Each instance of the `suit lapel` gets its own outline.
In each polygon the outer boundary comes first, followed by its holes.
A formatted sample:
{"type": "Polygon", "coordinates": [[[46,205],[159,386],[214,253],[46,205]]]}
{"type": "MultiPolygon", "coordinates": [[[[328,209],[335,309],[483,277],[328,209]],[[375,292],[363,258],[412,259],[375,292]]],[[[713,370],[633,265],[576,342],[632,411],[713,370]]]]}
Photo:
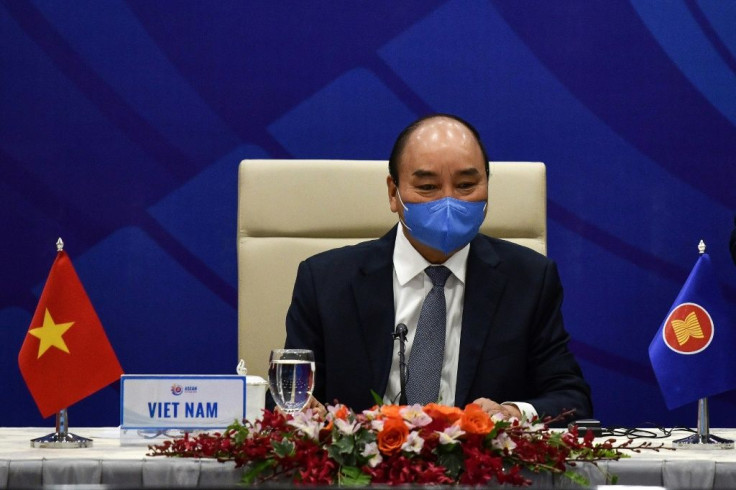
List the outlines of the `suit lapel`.
{"type": "Polygon", "coordinates": [[[396,233],[395,227],[375,243],[375,249],[361,268],[361,274],[353,284],[353,293],[357,308],[360,325],[362,331],[374,384],[371,388],[380,394],[384,393],[387,385],[390,369],[393,350],[393,340],[391,336],[393,332],[395,319],[393,289],[393,251],[396,233]]]}
{"type": "Polygon", "coordinates": [[[500,260],[492,246],[485,238],[478,236],[472,241],[468,257],[459,359],[455,400],[456,406],[463,406],[472,401],[467,399],[484,347],[488,331],[492,328],[491,321],[498,307],[500,299],[506,283],[506,276],[494,268],[500,260]]]}

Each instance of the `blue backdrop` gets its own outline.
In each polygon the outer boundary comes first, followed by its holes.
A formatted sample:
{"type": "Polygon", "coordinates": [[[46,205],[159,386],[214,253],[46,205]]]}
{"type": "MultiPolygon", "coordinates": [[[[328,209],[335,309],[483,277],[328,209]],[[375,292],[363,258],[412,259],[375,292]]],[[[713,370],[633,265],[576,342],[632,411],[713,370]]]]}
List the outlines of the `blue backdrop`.
{"type": "MultiPolygon", "coordinates": [[[[45,425],[20,376],[16,359],[54,255],[56,237],[61,236],[127,373],[233,373],[236,363],[236,171],[239,160],[250,157],[386,159],[396,133],[415,117],[437,111],[457,113],[477,125],[494,160],[540,160],[548,165],[549,255],[558,262],[566,291],[564,310],[573,348],[593,389],[596,414],[606,425],[694,425],[695,404],[671,412],[666,409],[648,361],[647,348],[696,259],[696,242],[705,240],[731,308],[736,304],[736,271],[726,250],[736,201],[736,1],[438,1],[290,2],[103,0],[0,2],[0,229],[2,233],[0,269],[0,356],[3,426],[45,425]]],[[[71,408],[71,425],[118,425],[118,391],[112,385],[71,408]]],[[[736,392],[711,398],[712,426],[733,425],[736,392]]]]}

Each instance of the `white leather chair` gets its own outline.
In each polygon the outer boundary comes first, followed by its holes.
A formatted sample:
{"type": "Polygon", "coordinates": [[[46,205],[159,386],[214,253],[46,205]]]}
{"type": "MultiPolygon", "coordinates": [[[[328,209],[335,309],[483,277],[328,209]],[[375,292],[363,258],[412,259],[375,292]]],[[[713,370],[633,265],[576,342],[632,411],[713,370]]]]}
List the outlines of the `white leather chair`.
{"type": "MultiPolygon", "coordinates": [[[[285,319],[299,262],[318,252],[380,237],[397,223],[397,216],[390,212],[386,182],[388,172],[387,161],[325,160],[242,160],[239,171],[237,252],[238,260],[238,357],[245,359],[249,374],[267,377],[269,351],[283,346],[285,338],[285,319]]],[[[481,228],[482,233],[521,244],[542,253],[546,254],[546,169],[542,162],[491,162],[490,169],[488,214],[481,228]]]]}

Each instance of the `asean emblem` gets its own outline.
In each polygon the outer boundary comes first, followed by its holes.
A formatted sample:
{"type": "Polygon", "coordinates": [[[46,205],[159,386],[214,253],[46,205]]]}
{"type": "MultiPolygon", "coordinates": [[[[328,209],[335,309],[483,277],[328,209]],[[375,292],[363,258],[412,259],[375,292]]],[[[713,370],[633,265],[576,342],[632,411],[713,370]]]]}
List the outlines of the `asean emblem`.
{"type": "Polygon", "coordinates": [[[698,353],[706,349],[712,341],[714,334],[714,327],[712,319],[707,311],[702,307],[694,303],[682,303],[675,308],[666,319],[662,332],[665,344],[676,353],[689,355],[698,353]]]}

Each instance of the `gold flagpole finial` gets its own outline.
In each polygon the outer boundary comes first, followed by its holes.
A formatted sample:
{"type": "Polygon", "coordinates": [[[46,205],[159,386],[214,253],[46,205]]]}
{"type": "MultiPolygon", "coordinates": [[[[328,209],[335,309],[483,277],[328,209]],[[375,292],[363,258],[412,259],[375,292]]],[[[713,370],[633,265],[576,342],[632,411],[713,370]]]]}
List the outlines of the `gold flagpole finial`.
{"type": "Polygon", "coordinates": [[[706,247],[705,242],[701,239],[698,245],[698,250],[700,255],[702,255],[705,253],[706,247]]]}
{"type": "Polygon", "coordinates": [[[63,240],[59,237],[56,243],[57,248],[57,252],[59,252],[63,251],[63,247],[64,245],[63,240]]]}

